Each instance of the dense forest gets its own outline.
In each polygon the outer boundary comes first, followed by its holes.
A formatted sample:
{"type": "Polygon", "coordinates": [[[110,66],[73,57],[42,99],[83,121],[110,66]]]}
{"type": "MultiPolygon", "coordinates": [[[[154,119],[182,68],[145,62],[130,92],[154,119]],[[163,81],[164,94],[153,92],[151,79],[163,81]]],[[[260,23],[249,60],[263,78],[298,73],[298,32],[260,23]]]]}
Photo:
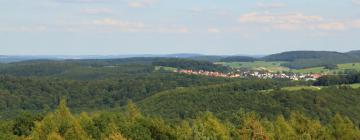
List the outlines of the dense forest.
{"type": "Polygon", "coordinates": [[[356,72],[354,73],[349,73],[341,75],[326,75],[321,77],[315,82],[314,83],[315,86],[324,86],[337,85],[352,84],[356,83],[360,83],[360,73],[356,72]]]}
{"type": "Polygon", "coordinates": [[[222,62],[252,62],[258,60],[258,59],[252,57],[244,56],[230,56],[232,57],[227,57],[220,60],[222,62]]]}
{"type": "Polygon", "coordinates": [[[128,139],[139,140],[150,139],[167,140],[210,139],[219,139],[224,140],[237,139],[250,139],[267,140],[272,139],[277,140],[300,139],[355,140],[360,137],[360,132],[356,125],[348,118],[337,114],[333,115],[328,123],[323,124],[319,120],[310,118],[298,112],[293,112],[287,117],[279,115],[273,120],[262,118],[254,112],[246,112],[242,111],[234,112],[229,120],[221,120],[216,117],[210,112],[204,112],[197,114],[195,118],[191,119],[187,119],[177,122],[169,123],[158,117],[150,117],[142,114],[140,110],[130,100],[122,112],[111,112],[83,113],[74,116],[66,106],[66,100],[61,100],[58,107],[52,112],[50,112],[43,116],[34,116],[25,112],[19,115],[13,121],[1,121],[0,126],[0,139],[7,140],[15,139],[34,140],[61,140],[65,139],[74,140],[89,140],[93,139],[106,140],[124,140],[128,139]]]}
{"type": "Polygon", "coordinates": [[[208,61],[199,61],[188,59],[178,59],[172,58],[174,59],[165,59],[153,62],[153,65],[160,66],[172,67],[182,69],[200,70],[211,71],[225,72],[229,71],[229,68],[221,65],[217,65],[212,63],[208,61]]]}
{"type": "Polygon", "coordinates": [[[350,87],[344,84],[359,83],[359,74],[354,72],[334,77],[325,77],[314,82],[310,81],[293,81],[282,79],[230,78],[224,78],[182,74],[155,68],[157,66],[164,66],[187,69],[218,71],[225,71],[230,69],[224,66],[215,65],[210,62],[185,59],[151,58],[130,58],[128,59],[91,60],[36,60],[4,64],[0,64],[0,140],[11,140],[21,139],[32,140],[71,140],[75,139],[116,140],[130,139],[134,140],[153,139],[161,140],[178,139],[257,139],[261,140],[316,139],[332,139],[355,140],[360,137],[359,127],[360,123],[360,89],[350,87]],[[327,87],[317,90],[302,89],[298,90],[284,90],[285,87],[298,86],[309,86],[319,84],[327,87]]]}

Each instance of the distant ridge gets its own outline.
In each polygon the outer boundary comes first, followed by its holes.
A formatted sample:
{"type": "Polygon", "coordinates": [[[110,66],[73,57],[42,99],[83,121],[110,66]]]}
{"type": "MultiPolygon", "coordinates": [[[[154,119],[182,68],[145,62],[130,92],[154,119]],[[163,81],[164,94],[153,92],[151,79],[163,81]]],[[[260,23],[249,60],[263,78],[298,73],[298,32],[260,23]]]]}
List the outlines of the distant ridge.
{"type": "Polygon", "coordinates": [[[263,57],[264,60],[269,61],[294,61],[300,59],[313,59],[326,58],[349,59],[353,56],[350,55],[345,53],[343,53],[332,51],[287,51],[289,52],[284,52],[263,57]]]}
{"type": "Polygon", "coordinates": [[[360,57],[360,50],[356,50],[348,52],[346,54],[356,57],[360,57]]]}
{"type": "Polygon", "coordinates": [[[351,63],[356,62],[360,62],[360,58],[357,54],[358,51],[353,51],[346,53],[337,52],[333,51],[287,51],[289,52],[284,52],[263,57],[262,60],[267,61],[284,61],[289,62],[282,65],[284,66],[295,69],[307,68],[311,67],[324,66],[331,64],[351,63]]]}
{"type": "Polygon", "coordinates": [[[193,53],[186,53],[164,54],[146,54],[112,55],[0,55],[0,63],[6,63],[23,61],[32,60],[38,60],[42,59],[49,60],[65,60],[72,59],[70,60],[87,59],[119,59],[128,58],[147,57],[176,58],[180,58],[191,59],[201,61],[208,61],[213,62],[222,61],[245,62],[262,60],[263,61],[285,61],[295,63],[307,63],[311,60],[311,66],[317,66],[327,64],[331,62],[325,62],[331,60],[333,61],[330,63],[343,63],[358,62],[360,59],[360,50],[351,51],[344,53],[332,51],[303,51],[290,51],[284,52],[268,55],[208,55],[193,53]]]}

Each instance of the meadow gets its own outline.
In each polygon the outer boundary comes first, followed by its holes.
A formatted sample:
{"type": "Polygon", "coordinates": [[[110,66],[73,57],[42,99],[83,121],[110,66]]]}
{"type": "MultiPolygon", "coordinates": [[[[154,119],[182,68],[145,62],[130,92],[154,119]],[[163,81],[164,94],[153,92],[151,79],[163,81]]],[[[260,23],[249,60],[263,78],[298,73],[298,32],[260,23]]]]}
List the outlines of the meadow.
{"type": "Polygon", "coordinates": [[[254,62],[218,62],[215,64],[221,64],[225,66],[228,66],[232,68],[242,68],[254,70],[267,70],[271,72],[282,72],[286,71],[287,72],[302,73],[306,74],[307,73],[321,73],[330,74],[334,73],[343,72],[346,70],[353,70],[360,71],[360,63],[352,63],[338,64],[336,69],[333,70],[325,69],[325,67],[316,67],[300,69],[291,69],[280,65],[284,63],[285,62],[279,61],[273,61],[269,62],[265,61],[256,61],[254,62]]]}
{"type": "Polygon", "coordinates": [[[338,72],[342,72],[346,70],[355,70],[360,71],[360,63],[347,63],[345,64],[338,64],[336,69],[332,70],[325,69],[324,67],[317,67],[301,69],[297,69],[297,70],[293,69],[290,71],[297,73],[324,73],[331,74],[335,72],[337,73],[338,72]]]}
{"type": "Polygon", "coordinates": [[[219,62],[216,64],[221,64],[225,66],[228,66],[232,68],[244,68],[254,70],[267,70],[273,72],[289,71],[290,69],[286,67],[281,66],[282,62],[283,63],[285,62],[277,61],[273,61],[269,62],[265,61],[256,61],[252,62],[219,62]]]}

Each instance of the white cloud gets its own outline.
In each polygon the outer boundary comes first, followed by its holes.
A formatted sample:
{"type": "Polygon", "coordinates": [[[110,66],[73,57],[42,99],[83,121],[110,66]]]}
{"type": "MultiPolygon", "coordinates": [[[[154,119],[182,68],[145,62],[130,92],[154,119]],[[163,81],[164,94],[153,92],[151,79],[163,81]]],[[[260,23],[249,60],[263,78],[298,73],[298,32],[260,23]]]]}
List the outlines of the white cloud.
{"type": "Polygon", "coordinates": [[[142,22],[134,22],[121,20],[109,18],[104,18],[106,19],[101,19],[92,21],[90,24],[86,24],[86,25],[95,26],[96,29],[101,31],[110,32],[114,32],[118,31],[125,32],[139,32],[158,33],[188,33],[190,32],[188,28],[184,26],[166,25],[149,25],[142,22]]]}
{"type": "Polygon", "coordinates": [[[336,31],[345,30],[346,28],[346,27],[345,23],[341,22],[332,22],[328,23],[321,23],[316,26],[317,29],[332,31],[332,30],[336,31]]]}
{"type": "Polygon", "coordinates": [[[350,25],[355,28],[360,28],[360,18],[359,20],[355,20],[351,21],[350,25]]]}
{"type": "Polygon", "coordinates": [[[4,27],[0,27],[0,32],[45,32],[49,30],[48,27],[44,26],[2,26],[4,27]]]}
{"type": "Polygon", "coordinates": [[[263,13],[259,13],[253,12],[255,13],[250,13],[240,16],[239,21],[243,23],[260,23],[279,24],[295,24],[311,22],[318,22],[323,20],[323,17],[319,16],[308,16],[301,13],[296,13],[278,14],[274,14],[267,12],[263,13]]]}
{"type": "Polygon", "coordinates": [[[208,31],[210,33],[220,33],[222,31],[220,29],[216,28],[208,28],[207,32],[208,31]]]}
{"type": "Polygon", "coordinates": [[[292,31],[301,30],[299,29],[307,28],[303,26],[305,25],[298,24],[284,23],[282,24],[276,24],[272,25],[273,28],[278,29],[292,31]]]}
{"type": "Polygon", "coordinates": [[[110,27],[114,29],[124,31],[128,31],[133,32],[140,31],[145,27],[144,23],[140,22],[132,22],[120,20],[108,18],[104,18],[106,19],[95,20],[92,22],[93,24],[94,25],[106,27],[110,27]]]}
{"type": "Polygon", "coordinates": [[[113,12],[113,10],[109,8],[84,8],[86,9],[82,9],[81,12],[87,14],[109,14],[113,12]]]}
{"type": "MultiPolygon", "coordinates": [[[[335,31],[342,31],[347,29],[349,25],[348,22],[343,21],[334,19],[325,19],[325,18],[321,16],[311,15],[307,15],[300,13],[275,14],[267,12],[263,13],[259,13],[253,12],[255,13],[250,13],[240,16],[239,21],[241,23],[248,23],[260,25],[271,28],[291,31],[306,30],[312,30],[335,31]]],[[[354,27],[357,25],[354,21],[352,27],[354,27]]]]}
{"type": "Polygon", "coordinates": [[[128,3],[128,6],[132,8],[142,8],[147,7],[155,3],[157,1],[155,0],[144,0],[140,1],[132,1],[128,3]]]}
{"type": "Polygon", "coordinates": [[[258,2],[256,5],[257,8],[268,9],[281,8],[285,8],[288,6],[284,3],[266,3],[258,2]]]}
{"type": "Polygon", "coordinates": [[[159,27],[154,29],[150,32],[168,33],[188,33],[190,32],[188,28],[186,27],[159,27]]]}

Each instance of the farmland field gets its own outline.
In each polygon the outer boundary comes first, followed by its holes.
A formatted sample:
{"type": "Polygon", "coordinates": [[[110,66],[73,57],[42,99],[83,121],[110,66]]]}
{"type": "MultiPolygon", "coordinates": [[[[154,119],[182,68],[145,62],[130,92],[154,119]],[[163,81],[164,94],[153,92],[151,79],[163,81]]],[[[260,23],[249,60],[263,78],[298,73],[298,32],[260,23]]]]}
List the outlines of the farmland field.
{"type": "Polygon", "coordinates": [[[254,70],[268,70],[272,72],[276,72],[287,71],[289,70],[289,68],[281,66],[281,64],[284,62],[278,61],[271,62],[261,61],[256,61],[254,62],[219,62],[216,64],[220,64],[234,68],[246,68],[254,70]]]}
{"type": "Polygon", "coordinates": [[[299,73],[330,73],[343,71],[348,69],[355,70],[359,71],[360,69],[360,63],[348,63],[344,64],[338,64],[338,68],[334,70],[330,70],[326,69],[323,67],[318,67],[308,68],[304,69],[292,70],[292,72],[299,73]]]}
{"type": "Polygon", "coordinates": [[[360,84],[358,83],[356,84],[351,84],[350,86],[353,88],[360,88],[360,84]]]}
{"type": "Polygon", "coordinates": [[[170,71],[174,71],[178,69],[176,68],[170,67],[160,66],[156,66],[155,69],[157,71],[163,69],[161,70],[170,71]]]}
{"type": "Polygon", "coordinates": [[[321,88],[322,87],[312,86],[293,86],[289,87],[285,87],[281,89],[284,90],[291,91],[306,90],[320,90],[321,88]]]}

